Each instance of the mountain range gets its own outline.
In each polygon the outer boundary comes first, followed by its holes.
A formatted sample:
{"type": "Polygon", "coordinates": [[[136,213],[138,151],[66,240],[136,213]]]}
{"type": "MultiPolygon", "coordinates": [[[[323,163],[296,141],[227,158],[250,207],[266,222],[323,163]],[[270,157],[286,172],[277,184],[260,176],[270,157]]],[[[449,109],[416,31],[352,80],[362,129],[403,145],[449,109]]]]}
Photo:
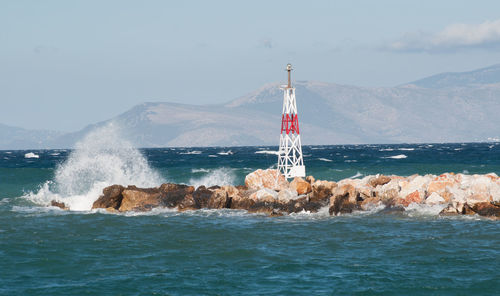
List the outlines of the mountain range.
{"type": "MultiPolygon", "coordinates": [[[[362,87],[314,81],[295,81],[302,144],[416,143],[489,141],[500,138],[500,64],[468,72],[440,74],[395,87],[362,87]]],[[[280,124],[283,95],[278,83],[271,83],[251,93],[223,104],[207,105],[193,105],[164,102],[150,102],[141,104],[114,118],[90,125],[79,131],[69,133],[27,130],[0,124],[0,149],[70,148],[88,132],[112,122],[120,126],[125,137],[139,147],[277,145],[279,141],[280,124]]]]}

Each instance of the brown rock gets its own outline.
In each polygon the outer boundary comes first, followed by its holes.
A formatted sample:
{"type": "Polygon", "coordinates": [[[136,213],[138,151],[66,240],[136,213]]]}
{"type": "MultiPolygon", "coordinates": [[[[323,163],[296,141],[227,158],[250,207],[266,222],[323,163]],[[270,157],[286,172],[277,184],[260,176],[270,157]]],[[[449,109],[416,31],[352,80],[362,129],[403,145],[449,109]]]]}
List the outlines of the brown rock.
{"type": "Polygon", "coordinates": [[[457,215],[459,214],[458,210],[454,207],[452,206],[454,205],[449,205],[440,212],[439,215],[448,216],[452,216],[457,215]]]}
{"type": "Polygon", "coordinates": [[[159,188],[138,188],[135,186],[129,186],[122,191],[123,198],[120,206],[118,210],[121,212],[128,211],[148,211],[152,209],[161,205],[160,192],[159,188]]]}
{"type": "Polygon", "coordinates": [[[431,181],[428,186],[427,191],[430,194],[434,192],[439,193],[444,192],[447,187],[451,187],[455,184],[451,181],[431,181]]]}
{"type": "Polygon", "coordinates": [[[311,185],[315,182],[315,178],[312,176],[307,176],[306,179],[306,181],[310,183],[311,185]]]}
{"type": "Polygon", "coordinates": [[[172,208],[177,207],[181,203],[185,201],[186,196],[191,195],[194,191],[194,187],[185,185],[169,183],[166,183],[161,185],[159,189],[160,191],[161,206],[172,208]]]}
{"type": "Polygon", "coordinates": [[[365,211],[370,209],[381,204],[382,203],[380,198],[378,197],[371,197],[363,200],[360,205],[361,209],[365,210],[365,211]]]}
{"type": "Polygon", "coordinates": [[[415,191],[409,194],[403,199],[398,199],[395,204],[399,204],[405,207],[407,207],[412,203],[421,203],[423,200],[423,198],[418,190],[415,191]]]}
{"type": "Polygon", "coordinates": [[[383,175],[379,175],[378,177],[373,177],[375,178],[370,179],[368,183],[373,187],[377,187],[379,185],[384,185],[390,182],[391,180],[391,178],[387,176],[383,175]]]}
{"type": "Polygon", "coordinates": [[[333,195],[334,191],[337,187],[337,183],[329,181],[325,181],[317,180],[312,185],[312,189],[311,200],[314,201],[318,201],[326,199],[333,195]]]}
{"type": "Polygon", "coordinates": [[[245,177],[245,186],[251,189],[260,189],[267,188],[273,190],[281,190],[287,188],[289,185],[287,181],[283,175],[279,174],[277,170],[268,169],[264,170],[259,169],[249,174],[245,177]]]}
{"type": "Polygon", "coordinates": [[[101,208],[111,208],[109,207],[116,209],[120,208],[122,201],[123,197],[122,193],[125,188],[123,186],[119,185],[113,185],[107,187],[103,189],[103,195],[100,196],[93,204],[92,209],[101,208]]]}
{"type": "Polygon", "coordinates": [[[51,206],[55,207],[59,207],[61,209],[65,210],[69,210],[69,208],[64,204],[66,203],[56,201],[54,200],[51,201],[51,206]]]}
{"type": "Polygon", "coordinates": [[[231,197],[229,197],[228,193],[226,190],[222,189],[218,189],[214,191],[209,200],[207,206],[210,209],[217,209],[230,208],[231,202],[231,197]]]}
{"type": "Polygon", "coordinates": [[[482,216],[500,218],[500,207],[493,204],[489,202],[479,202],[481,203],[477,203],[472,206],[472,211],[482,216]]]}
{"type": "Polygon", "coordinates": [[[295,177],[291,183],[290,184],[290,188],[294,189],[299,195],[310,193],[312,190],[311,184],[308,182],[299,177],[295,177]]]}
{"type": "Polygon", "coordinates": [[[200,186],[194,191],[193,196],[196,206],[199,209],[208,207],[208,203],[213,193],[214,192],[208,189],[204,186],[200,186]]]}
{"type": "Polygon", "coordinates": [[[351,203],[356,203],[358,200],[358,193],[356,189],[353,185],[349,184],[346,184],[339,187],[337,187],[334,193],[334,196],[342,196],[347,195],[348,197],[348,201],[351,203]]]}
{"type": "Polygon", "coordinates": [[[189,194],[185,196],[182,201],[179,202],[177,207],[179,211],[194,210],[199,209],[197,206],[192,194],[189,194]]]}
{"type": "MultiPolygon", "coordinates": [[[[354,211],[352,210],[358,209],[357,204],[349,202],[349,193],[347,192],[343,195],[335,195],[330,197],[330,206],[329,211],[330,215],[336,215],[344,213],[350,213],[354,211]]],[[[347,185],[350,186],[352,185],[347,185]]]]}

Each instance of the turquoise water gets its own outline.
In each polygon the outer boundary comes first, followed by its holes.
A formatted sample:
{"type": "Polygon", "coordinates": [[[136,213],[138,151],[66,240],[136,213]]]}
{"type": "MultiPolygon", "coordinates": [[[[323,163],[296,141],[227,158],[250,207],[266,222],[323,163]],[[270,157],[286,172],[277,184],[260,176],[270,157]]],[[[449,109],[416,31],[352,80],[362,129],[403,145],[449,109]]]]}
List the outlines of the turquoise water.
{"type": "MultiPolygon", "coordinates": [[[[124,153],[103,147],[79,153],[66,150],[22,151],[0,151],[0,295],[324,295],[500,295],[500,223],[477,217],[440,217],[425,209],[394,213],[379,211],[330,217],[325,210],[315,214],[304,213],[275,218],[229,210],[205,210],[183,213],[161,209],[148,213],[111,214],[86,210],[63,211],[46,205],[54,196],[77,208],[84,208],[88,199],[95,199],[93,188],[102,183],[136,179],[143,183],[165,181],[194,184],[230,183],[242,184],[246,174],[258,168],[273,167],[277,155],[258,151],[275,151],[276,147],[179,148],[145,149],[136,154],[131,150],[124,153]],[[40,158],[24,158],[29,151],[37,154],[40,158]]],[[[303,147],[308,173],[322,179],[337,180],[348,177],[380,173],[405,175],[448,172],[465,173],[500,173],[500,145],[491,143],[467,144],[323,146],[303,147]]]]}

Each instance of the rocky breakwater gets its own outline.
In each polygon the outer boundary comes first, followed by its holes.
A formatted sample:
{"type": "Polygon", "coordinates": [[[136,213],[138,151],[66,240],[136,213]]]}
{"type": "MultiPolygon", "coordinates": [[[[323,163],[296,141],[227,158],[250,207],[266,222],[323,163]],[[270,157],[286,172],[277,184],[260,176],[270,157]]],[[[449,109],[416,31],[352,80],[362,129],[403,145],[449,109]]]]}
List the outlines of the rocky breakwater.
{"type": "MultiPolygon", "coordinates": [[[[166,183],[154,188],[141,188],[130,186],[113,185],[105,188],[102,195],[94,202],[92,209],[102,208],[112,212],[145,211],[160,207],[175,208],[180,211],[203,209],[238,209],[275,216],[306,211],[313,213],[325,208],[332,215],[377,209],[388,211],[404,211],[416,206],[431,207],[438,210],[441,215],[480,215],[500,220],[500,179],[496,174],[470,175],[447,173],[439,176],[431,175],[413,175],[408,177],[376,175],[358,179],[345,179],[338,182],[318,180],[311,176],[304,179],[296,178],[289,182],[275,170],[256,170],[245,177],[245,186],[215,186],[209,187],[201,186],[197,188],[187,185],[166,183]]],[[[55,206],[66,207],[63,203],[53,202],[55,206]]]]}

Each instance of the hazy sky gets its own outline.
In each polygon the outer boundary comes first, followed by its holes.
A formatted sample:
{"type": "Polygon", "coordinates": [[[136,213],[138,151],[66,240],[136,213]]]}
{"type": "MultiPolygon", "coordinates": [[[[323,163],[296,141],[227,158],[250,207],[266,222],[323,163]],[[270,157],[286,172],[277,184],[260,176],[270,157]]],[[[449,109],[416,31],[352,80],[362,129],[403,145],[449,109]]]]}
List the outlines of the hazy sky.
{"type": "Polygon", "coordinates": [[[364,86],[393,86],[445,71],[465,71],[500,63],[500,1],[380,1],[169,1],[44,1],[0,0],[0,123],[29,128],[39,128],[72,131],[119,114],[140,103],[147,101],[167,101],[198,104],[221,103],[245,94],[267,83],[285,80],[284,66],[289,62],[294,65],[294,78],[298,80],[314,80],[364,86]]]}

